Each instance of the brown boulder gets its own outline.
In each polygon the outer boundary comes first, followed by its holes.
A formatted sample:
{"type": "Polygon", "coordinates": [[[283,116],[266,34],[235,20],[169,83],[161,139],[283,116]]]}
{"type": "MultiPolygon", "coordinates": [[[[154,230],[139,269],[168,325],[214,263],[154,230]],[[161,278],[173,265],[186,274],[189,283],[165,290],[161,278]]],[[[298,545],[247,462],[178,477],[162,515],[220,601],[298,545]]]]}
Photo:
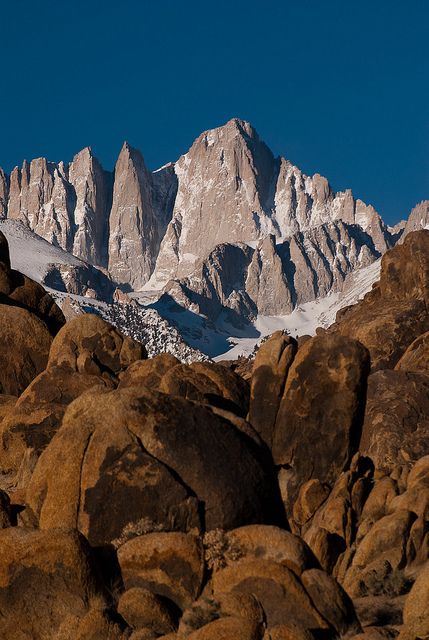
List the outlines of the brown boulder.
{"type": "MultiPolygon", "coordinates": [[[[93,569],[89,548],[85,541],[78,533],[63,530],[47,531],[37,531],[14,527],[0,531],[0,609],[2,613],[0,617],[0,637],[10,640],[21,640],[25,637],[34,640],[44,640],[48,638],[66,638],[64,631],[79,627],[92,608],[107,607],[104,598],[99,590],[93,569]]],[[[90,638],[82,635],[72,637],[90,638]]]]}
{"type": "Polygon", "coordinates": [[[403,568],[406,562],[406,546],[411,527],[416,518],[415,514],[405,510],[399,510],[382,518],[375,523],[357,547],[351,566],[346,572],[343,587],[351,597],[363,596],[374,591],[372,586],[385,579],[394,570],[403,568]]]}
{"type": "Polygon", "coordinates": [[[429,634],[429,560],[420,573],[406,599],[403,614],[403,619],[404,625],[399,636],[400,640],[413,640],[416,638],[426,638],[429,634]]]}
{"type": "Polygon", "coordinates": [[[395,367],[396,370],[405,371],[412,371],[418,373],[423,373],[429,376],[429,333],[428,331],[414,340],[410,345],[397,363],[395,367]]]}
{"type": "Polygon", "coordinates": [[[318,569],[311,569],[303,572],[301,580],[306,590],[319,612],[330,624],[342,638],[345,634],[351,635],[361,632],[361,628],[352,602],[348,596],[336,580],[325,572],[318,569]]]}
{"type": "Polygon", "coordinates": [[[262,640],[261,630],[250,622],[237,617],[225,617],[214,621],[204,626],[187,636],[189,640],[230,640],[233,638],[236,640],[262,640]]]}
{"type": "Polygon", "coordinates": [[[76,371],[97,375],[117,376],[120,372],[134,362],[147,356],[143,346],[132,339],[123,335],[111,325],[98,316],[91,314],[84,314],[68,322],[59,332],[53,341],[49,356],[48,366],[58,365],[67,365],[76,371]]]}
{"type": "Polygon", "coordinates": [[[299,491],[298,497],[293,507],[293,518],[294,522],[301,526],[307,523],[327,498],[330,492],[329,486],[316,479],[312,479],[302,485],[299,491]]]}
{"type": "Polygon", "coordinates": [[[132,629],[137,629],[144,628],[153,632],[156,636],[174,632],[177,628],[178,624],[177,620],[178,616],[174,606],[169,600],[157,595],[146,589],[139,587],[133,587],[122,594],[119,600],[117,608],[118,612],[132,629]]]}
{"type": "Polygon", "coordinates": [[[159,383],[159,391],[202,403],[209,404],[228,410],[242,417],[246,415],[248,410],[249,394],[248,384],[238,375],[231,370],[216,364],[194,363],[190,365],[180,364],[166,371],[159,383]]]}
{"type": "Polygon", "coordinates": [[[159,390],[160,382],[164,374],[174,367],[180,364],[180,361],[172,355],[167,353],[163,353],[149,359],[139,360],[133,363],[121,374],[118,388],[126,388],[132,386],[144,386],[150,389],[159,390]]]}
{"type": "Polygon", "coordinates": [[[255,358],[251,381],[250,402],[248,419],[269,447],[272,448],[272,443],[277,414],[284,389],[288,372],[296,353],[297,347],[294,339],[286,335],[281,331],[277,331],[265,342],[260,347],[255,358]]]}
{"type": "Polygon", "coordinates": [[[61,427],[39,459],[27,489],[27,503],[37,517],[42,528],[54,528],[60,525],[76,528],[86,535],[93,546],[112,543],[118,546],[131,537],[159,529],[188,530],[199,526],[198,501],[172,470],[147,451],[139,437],[135,424],[141,416],[131,405],[136,399],[131,390],[105,393],[93,390],[81,396],[68,407],[61,427]],[[62,469],[61,476],[57,472],[58,467],[62,469]]]}
{"type": "Polygon", "coordinates": [[[52,338],[44,322],[35,315],[24,309],[8,305],[0,304],[0,360],[2,364],[0,371],[0,393],[18,396],[40,372],[44,370],[47,364],[49,351],[52,343],[52,338]]]}
{"type": "Polygon", "coordinates": [[[220,594],[232,591],[250,594],[256,597],[261,604],[265,613],[268,627],[291,622],[305,629],[327,629],[329,626],[316,609],[297,576],[286,567],[269,560],[244,558],[222,569],[214,574],[212,580],[213,595],[216,599],[220,594]]]}
{"type": "Polygon", "coordinates": [[[19,272],[12,270],[8,273],[7,282],[7,286],[0,286],[0,304],[11,304],[18,307],[24,308],[40,318],[46,325],[52,336],[55,336],[65,323],[65,318],[61,310],[51,297],[42,286],[19,272]]]}
{"type": "Polygon", "coordinates": [[[429,230],[421,230],[416,232],[409,233],[402,244],[398,244],[384,255],[382,259],[380,279],[380,287],[381,295],[385,298],[401,300],[406,299],[417,299],[429,304],[429,230]]]}
{"type": "Polygon", "coordinates": [[[25,451],[30,448],[37,458],[46,447],[58,429],[67,406],[76,398],[89,389],[95,386],[105,387],[107,382],[100,377],[77,372],[66,366],[52,366],[38,375],[21,395],[14,405],[10,406],[4,417],[0,427],[0,463],[3,473],[10,472],[16,473],[22,462],[25,451]]]}
{"type": "Polygon", "coordinates": [[[340,311],[337,315],[336,322],[329,331],[356,338],[369,349],[371,357],[372,371],[394,367],[412,342],[417,338],[429,330],[429,315],[427,311],[429,284],[429,232],[425,229],[407,235],[403,244],[398,244],[383,256],[379,284],[356,305],[340,311]]]}
{"type": "Polygon", "coordinates": [[[385,469],[390,470],[399,463],[409,464],[429,453],[429,376],[401,370],[395,371],[388,370],[377,372],[369,376],[365,416],[359,450],[371,457],[377,469],[385,469]]]}
{"type": "Polygon", "coordinates": [[[266,630],[263,640],[314,640],[315,638],[312,632],[301,628],[291,623],[287,624],[277,625],[266,630]]]}
{"type": "Polygon", "coordinates": [[[273,455],[275,463],[286,468],[282,492],[290,515],[301,485],[313,478],[332,486],[340,472],[348,465],[359,441],[364,401],[364,393],[369,360],[367,351],[359,342],[336,335],[316,336],[305,343],[298,352],[290,368],[276,421],[273,443],[273,455]]]}
{"type": "Polygon", "coordinates": [[[41,528],[55,527],[61,524],[78,528],[96,545],[112,542],[119,545],[132,536],[161,529],[186,531],[200,527],[200,514],[205,520],[205,529],[230,528],[253,522],[275,522],[281,518],[281,504],[270,469],[261,460],[259,448],[230,423],[215,414],[207,407],[142,388],[131,387],[111,392],[93,390],[81,396],[68,407],[61,427],[39,459],[27,491],[27,503],[39,519],[41,528]]]}
{"type": "Polygon", "coordinates": [[[198,537],[178,532],[160,532],[137,537],[127,542],[118,549],[118,560],[126,589],[142,588],[172,601],[182,610],[189,606],[198,596],[202,587],[204,572],[204,562],[202,545],[198,537]]]}
{"type": "Polygon", "coordinates": [[[0,304],[16,306],[23,308],[31,312],[42,320],[46,325],[51,334],[54,336],[65,322],[65,318],[60,309],[55,303],[51,296],[47,293],[43,287],[26,276],[10,268],[11,267],[8,243],[6,238],[2,232],[0,232],[0,304]]]}
{"type": "Polygon", "coordinates": [[[249,525],[229,531],[227,535],[229,544],[243,557],[270,560],[283,565],[298,575],[307,570],[319,566],[310,549],[300,537],[277,527],[265,525],[249,525]]]}

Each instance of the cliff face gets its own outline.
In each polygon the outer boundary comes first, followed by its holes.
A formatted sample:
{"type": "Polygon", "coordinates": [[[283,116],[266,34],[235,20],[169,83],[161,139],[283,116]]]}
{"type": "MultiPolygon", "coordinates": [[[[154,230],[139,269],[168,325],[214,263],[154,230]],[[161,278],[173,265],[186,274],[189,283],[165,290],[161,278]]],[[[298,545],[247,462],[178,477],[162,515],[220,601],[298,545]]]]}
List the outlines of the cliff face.
{"type": "Polygon", "coordinates": [[[171,163],[154,172],[149,171],[140,152],[124,142],[113,174],[106,173],[88,147],[79,152],[68,166],[39,158],[14,169],[9,177],[0,171],[0,216],[20,221],[45,239],[93,265],[107,267],[113,280],[123,288],[174,291],[187,306],[200,295],[199,307],[212,308],[213,299],[246,310],[246,317],[255,313],[287,313],[301,302],[312,300],[338,288],[348,273],[375,260],[393,244],[393,236],[373,207],[355,199],[351,191],[334,192],[326,178],[319,175],[307,176],[286,159],[275,157],[249,123],[234,118],[224,126],[202,133],[187,152],[175,164],[171,163]],[[227,250],[221,246],[237,244],[249,247],[227,250]],[[238,264],[229,263],[232,254],[241,256],[238,264]],[[216,279],[210,265],[216,256],[216,279]],[[207,281],[213,281],[208,292],[207,281]]]}

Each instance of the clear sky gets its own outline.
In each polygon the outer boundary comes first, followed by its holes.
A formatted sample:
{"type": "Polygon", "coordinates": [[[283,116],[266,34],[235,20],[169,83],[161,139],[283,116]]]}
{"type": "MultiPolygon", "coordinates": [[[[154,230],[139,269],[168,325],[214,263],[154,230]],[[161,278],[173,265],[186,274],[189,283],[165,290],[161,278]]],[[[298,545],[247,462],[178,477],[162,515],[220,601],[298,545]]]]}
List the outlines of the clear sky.
{"type": "Polygon", "coordinates": [[[149,167],[155,168],[179,157],[202,131],[237,117],[249,120],[276,154],[284,155],[307,173],[321,172],[336,190],[352,187],[355,195],[373,204],[389,223],[406,216],[415,203],[429,196],[429,0],[161,0],[0,0],[0,165],[8,171],[25,158],[45,156],[52,160],[70,160],[77,151],[88,144],[107,169],[112,168],[124,138],[142,151],[149,167]]]}

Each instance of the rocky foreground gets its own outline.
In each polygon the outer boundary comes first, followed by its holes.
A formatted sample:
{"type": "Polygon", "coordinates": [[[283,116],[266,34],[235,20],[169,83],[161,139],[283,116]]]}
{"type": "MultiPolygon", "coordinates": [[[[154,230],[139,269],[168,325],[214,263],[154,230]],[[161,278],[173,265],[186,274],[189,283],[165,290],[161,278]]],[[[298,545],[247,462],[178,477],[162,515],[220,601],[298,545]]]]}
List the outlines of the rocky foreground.
{"type": "Polygon", "coordinates": [[[123,335],[99,317],[87,314],[65,323],[62,313],[42,287],[11,268],[7,241],[0,237],[0,431],[0,639],[11,640],[149,640],[153,638],[203,640],[300,640],[346,638],[410,640],[429,637],[429,231],[417,231],[383,257],[380,281],[360,303],[339,313],[336,324],[312,338],[293,339],[278,331],[259,348],[254,363],[184,365],[167,353],[148,359],[143,345],[123,335]]]}

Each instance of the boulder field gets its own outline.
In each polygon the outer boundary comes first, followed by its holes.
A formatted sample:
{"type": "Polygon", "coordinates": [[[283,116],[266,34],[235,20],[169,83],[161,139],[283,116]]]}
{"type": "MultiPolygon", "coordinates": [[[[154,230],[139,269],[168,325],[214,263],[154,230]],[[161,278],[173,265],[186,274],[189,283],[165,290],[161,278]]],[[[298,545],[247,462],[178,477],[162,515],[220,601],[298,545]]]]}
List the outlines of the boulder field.
{"type": "Polygon", "coordinates": [[[383,257],[380,280],[361,302],[338,313],[335,325],[301,341],[277,331],[264,342],[249,363],[197,363],[185,365],[166,352],[149,359],[144,347],[97,316],[87,314],[67,322],[50,296],[37,284],[11,269],[7,240],[0,238],[0,640],[310,640],[344,638],[367,640],[428,638],[429,632],[429,231],[414,232],[383,257]]]}

